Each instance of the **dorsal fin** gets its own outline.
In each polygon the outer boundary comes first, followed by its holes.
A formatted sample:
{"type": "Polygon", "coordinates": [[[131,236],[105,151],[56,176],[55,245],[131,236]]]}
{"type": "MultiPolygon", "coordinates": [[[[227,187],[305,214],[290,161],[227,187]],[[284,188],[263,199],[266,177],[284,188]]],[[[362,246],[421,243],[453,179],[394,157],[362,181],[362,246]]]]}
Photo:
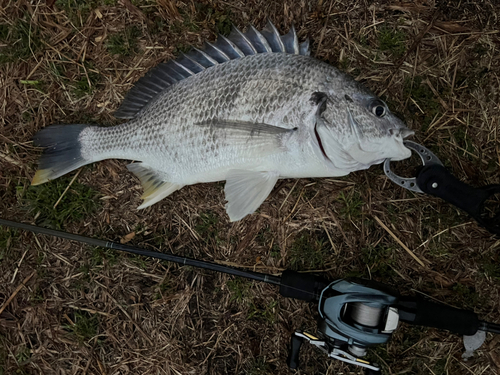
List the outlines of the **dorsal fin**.
{"type": "Polygon", "coordinates": [[[250,55],[265,53],[285,53],[303,55],[309,55],[309,40],[299,44],[294,27],[285,35],[281,36],[274,25],[269,21],[261,33],[252,26],[248,27],[245,34],[234,26],[228,38],[220,35],[215,43],[206,43],[203,49],[194,48],[188,53],[166,63],[162,63],[152,69],[144,76],[137,81],[133,88],[129,91],[120,107],[115,113],[115,117],[119,118],[128,119],[135,117],[147,104],[161,92],[177,82],[203,71],[215,65],[250,55]]]}
{"type": "Polygon", "coordinates": [[[286,52],[280,35],[275,26],[269,20],[266,26],[262,31],[261,33],[267,40],[272,49],[273,52],[286,52]]]}

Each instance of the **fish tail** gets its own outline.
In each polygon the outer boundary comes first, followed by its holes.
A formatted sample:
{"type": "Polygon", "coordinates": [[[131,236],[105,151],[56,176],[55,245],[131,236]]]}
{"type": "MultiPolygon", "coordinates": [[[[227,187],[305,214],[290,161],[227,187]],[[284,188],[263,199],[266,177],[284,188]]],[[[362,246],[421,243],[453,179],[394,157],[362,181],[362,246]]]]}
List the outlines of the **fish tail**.
{"type": "Polygon", "coordinates": [[[81,149],[80,135],[84,129],[88,128],[90,125],[80,124],[74,124],[70,125],[54,125],[44,128],[35,135],[33,140],[35,145],[45,148],[43,153],[39,161],[39,168],[36,172],[32,180],[32,185],[38,185],[57,178],[82,166],[91,163],[91,160],[86,160],[82,155],[81,149]]]}

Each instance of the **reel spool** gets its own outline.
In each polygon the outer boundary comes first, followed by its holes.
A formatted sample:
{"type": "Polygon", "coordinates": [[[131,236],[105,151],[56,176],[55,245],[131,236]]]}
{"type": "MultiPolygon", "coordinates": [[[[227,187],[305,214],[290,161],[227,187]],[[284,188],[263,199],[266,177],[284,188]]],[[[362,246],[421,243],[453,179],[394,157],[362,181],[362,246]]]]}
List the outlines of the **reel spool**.
{"type": "MultiPolygon", "coordinates": [[[[346,313],[344,315],[344,320],[348,314],[354,325],[360,329],[363,329],[363,327],[367,327],[373,329],[379,326],[384,310],[380,307],[373,307],[361,302],[357,302],[351,303],[345,305],[346,309],[346,313]]],[[[366,347],[359,346],[354,344],[347,346],[350,353],[357,357],[362,357],[366,355],[366,347]]]]}
{"type": "Polygon", "coordinates": [[[363,348],[386,343],[390,338],[399,321],[398,310],[392,307],[397,301],[396,294],[377,285],[370,286],[364,281],[354,279],[333,281],[321,294],[319,302],[319,313],[322,319],[318,329],[336,345],[348,344],[363,348]]]}
{"type": "Polygon", "coordinates": [[[372,307],[368,305],[363,303],[358,302],[345,305],[350,307],[350,315],[353,321],[359,325],[374,328],[378,326],[383,312],[382,308],[378,307],[372,307]]]}

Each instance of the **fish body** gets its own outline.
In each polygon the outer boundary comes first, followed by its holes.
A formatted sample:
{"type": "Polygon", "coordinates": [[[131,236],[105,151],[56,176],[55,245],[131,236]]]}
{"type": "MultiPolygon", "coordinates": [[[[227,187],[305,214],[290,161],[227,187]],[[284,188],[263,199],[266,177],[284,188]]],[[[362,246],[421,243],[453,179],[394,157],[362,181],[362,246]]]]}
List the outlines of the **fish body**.
{"type": "Polygon", "coordinates": [[[342,176],[357,170],[365,169],[386,159],[401,160],[412,154],[403,144],[403,138],[412,133],[389,110],[385,104],[361,84],[332,66],[309,56],[307,42],[299,46],[295,30],[282,37],[270,22],[261,33],[252,27],[244,34],[235,28],[229,38],[220,37],[218,41],[179,59],[159,66],[138,81],[116,113],[117,117],[131,119],[126,123],[112,127],[102,127],[82,125],[51,126],[35,135],[35,143],[46,148],[32,184],[47,182],[83,165],[110,158],[136,160],[127,167],[140,178],[145,190],[143,208],[157,202],[185,185],[226,180],[226,209],[232,222],[255,211],[266,198],[279,178],[327,177],[342,176]]]}

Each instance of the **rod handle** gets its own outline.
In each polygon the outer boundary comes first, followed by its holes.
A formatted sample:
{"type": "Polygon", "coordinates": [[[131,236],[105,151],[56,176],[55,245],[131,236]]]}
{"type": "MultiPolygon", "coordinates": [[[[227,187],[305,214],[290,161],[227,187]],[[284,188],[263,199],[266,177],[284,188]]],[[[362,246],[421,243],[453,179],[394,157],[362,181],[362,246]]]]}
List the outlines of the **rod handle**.
{"type": "Polygon", "coordinates": [[[311,274],[298,272],[290,270],[286,270],[281,274],[280,287],[280,294],[285,297],[292,298],[309,302],[314,302],[319,300],[319,297],[324,288],[326,288],[329,283],[320,277],[311,274]]]}
{"type": "Polygon", "coordinates": [[[398,304],[400,320],[411,324],[442,329],[461,335],[466,335],[470,336],[475,334],[480,328],[480,322],[477,315],[473,311],[459,309],[437,303],[418,297],[401,297],[398,304]]]}

